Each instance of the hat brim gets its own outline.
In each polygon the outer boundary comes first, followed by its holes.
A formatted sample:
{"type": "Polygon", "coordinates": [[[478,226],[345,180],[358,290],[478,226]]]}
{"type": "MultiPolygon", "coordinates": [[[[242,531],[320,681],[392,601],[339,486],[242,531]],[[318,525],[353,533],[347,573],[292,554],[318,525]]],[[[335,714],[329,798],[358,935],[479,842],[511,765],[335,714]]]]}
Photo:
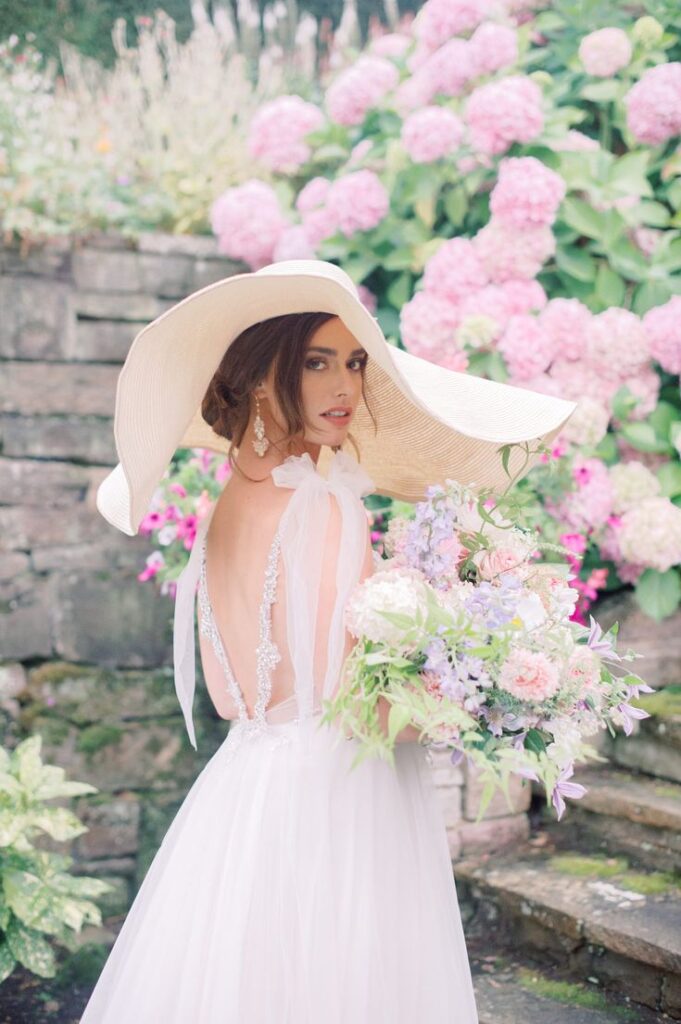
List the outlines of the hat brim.
{"type": "MultiPolygon", "coordinates": [[[[177,447],[202,447],[226,453],[230,442],[215,433],[201,415],[201,403],[211,379],[230,343],[248,326],[278,315],[316,311],[336,314],[369,354],[365,380],[366,397],[376,419],[376,430],[365,402],[361,401],[349,431],[358,443],[362,466],[375,482],[377,493],[414,502],[424,496],[427,485],[451,478],[475,487],[503,487],[508,481],[498,450],[503,443],[551,442],[577,406],[573,402],[446,369],[388,344],[377,321],[340,279],[311,269],[304,273],[250,273],[228,277],[188,296],[141,330],[134,340],[118,379],[113,430],[120,464],[101,482],[97,494],[97,509],[114,527],[131,536],[136,534],[154,493],[177,447]]],[[[508,470],[515,474],[523,463],[522,451],[513,450],[508,470]]],[[[319,465],[323,471],[332,452],[322,449],[319,465]]],[[[524,468],[526,472],[537,459],[532,457],[524,468]]]]}

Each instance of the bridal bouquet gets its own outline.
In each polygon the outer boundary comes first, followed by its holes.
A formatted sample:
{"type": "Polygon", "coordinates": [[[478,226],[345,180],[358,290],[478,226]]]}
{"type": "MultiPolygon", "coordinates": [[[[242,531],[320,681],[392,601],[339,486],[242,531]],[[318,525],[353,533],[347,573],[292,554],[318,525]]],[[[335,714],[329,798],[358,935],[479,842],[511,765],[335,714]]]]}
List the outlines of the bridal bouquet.
{"type": "Polygon", "coordinates": [[[653,689],[624,666],[639,655],[616,651],[617,624],[605,634],[592,616],[588,627],[570,620],[578,596],[565,563],[537,560],[545,551],[566,553],[562,547],[543,543],[537,530],[519,525],[523,507],[505,493],[494,500],[488,491],[477,495],[452,480],[429,487],[426,500],[416,505],[413,517],[393,517],[384,540],[389,559],[357,588],[346,607],[346,626],[358,641],[345,663],[342,683],[334,699],[326,702],[325,722],[333,720],[363,743],[352,767],[371,753],[394,763],[395,737],[407,724],[417,727],[422,743],[452,749],[453,764],[467,756],[481,771],[484,783],[479,818],[499,786],[508,795],[509,774],[515,773],[541,782],[559,820],[565,809],[564,797],[580,798],[587,790],[570,779],[577,761],[603,758],[584,740],[602,729],[632,731],[632,720],[649,716],[628,701],[653,689]],[[379,724],[377,701],[383,695],[390,704],[387,737],[379,724]]]}

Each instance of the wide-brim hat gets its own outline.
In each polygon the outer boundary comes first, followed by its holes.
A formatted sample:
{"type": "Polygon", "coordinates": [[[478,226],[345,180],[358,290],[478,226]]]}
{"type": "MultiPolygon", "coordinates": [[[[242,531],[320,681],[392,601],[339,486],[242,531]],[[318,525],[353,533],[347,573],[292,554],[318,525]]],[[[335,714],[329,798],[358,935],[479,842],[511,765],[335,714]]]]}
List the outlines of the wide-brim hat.
{"type": "MultiPolygon", "coordinates": [[[[201,415],[201,403],[209,384],[229,345],[246,327],[278,315],[319,311],[337,315],[368,354],[364,388],[378,424],[376,432],[365,403],[361,399],[349,430],[359,445],[359,461],[376,485],[376,493],[408,501],[422,500],[428,485],[453,479],[476,488],[504,488],[508,482],[498,449],[502,444],[518,442],[550,443],[576,408],[573,402],[448,369],[397,348],[386,340],[378,322],[361,302],[352,279],[338,266],[321,260],[290,260],[268,265],[257,271],[231,276],[194,292],[144,327],[134,339],[118,379],[113,431],[119,462],[99,485],[95,504],[108,523],[130,536],[136,535],[158,485],[177,448],[205,448],[225,454],[231,442],[214,432],[201,415]]],[[[512,449],[508,470],[513,474],[521,467],[524,457],[520,449],[512,449]]],[[[323,473],[333,452],[322,446],[318,466],[323,473]]],[[[352,451],[349,439],[342,447],[352,451]]],[[[529,459],[525,472],[537,459],[529,459]]]]}

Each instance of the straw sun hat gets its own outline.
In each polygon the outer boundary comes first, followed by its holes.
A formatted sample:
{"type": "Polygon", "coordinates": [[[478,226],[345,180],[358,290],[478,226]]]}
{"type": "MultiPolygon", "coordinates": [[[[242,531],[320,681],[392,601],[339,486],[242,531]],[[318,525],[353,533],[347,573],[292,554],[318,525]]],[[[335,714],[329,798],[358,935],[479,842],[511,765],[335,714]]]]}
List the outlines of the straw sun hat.
{"type": "MultiPolygon", "coordinates": [[[[377,433],[362,400],[350,427],[360,449],[360,463],[376,484],[376,493],[409,501],[422,500],[427,486],[451,478],[475,487],[502,487],[508,482],[497,448],[510,442],[551,442],[575,409],[573,402],[446,369],[388,344],[376,319],[365,308],[350,277],[339,266],[320,260],[289,260],[218,281],[188,296],[142,329],[134,339],[118,379],[113,430],[119,462],[97,488],[97,508],[107,521],[127,535],[135,535],[176,448],[202,447],[226,454],[230,441],[216,434],[201,414],[201,403],[212,377],[230,343],[248,326],[278,315],[316,311],[336,314],[369,355],[365,379],[366,390],[377,420],[377,433]]],[[[509,472],[519,469],[523,457],[520,449],[512,449],[509,472]]],[[[322,446],[318,466],[323,473],[333,452],[322,446]]]]}

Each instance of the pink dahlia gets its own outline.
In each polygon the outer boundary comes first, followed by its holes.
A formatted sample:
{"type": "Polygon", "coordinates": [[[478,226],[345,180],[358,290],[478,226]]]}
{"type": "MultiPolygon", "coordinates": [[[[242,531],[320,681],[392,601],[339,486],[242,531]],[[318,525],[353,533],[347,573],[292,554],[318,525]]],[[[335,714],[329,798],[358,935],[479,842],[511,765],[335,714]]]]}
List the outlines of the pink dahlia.
{"type": "Polygon", "coordinates": [[[287,174],[295,173],[309,158],[311,151],[305,140],[308,134],[319,129],[324,124],[324,116],[318,107],[295,95],[283,95],[263,105],[256,113],[251,123],[248,141],[249,154],[272,170],[287,174]]]}
{"type": "Polygon", "coordinates": [[[359,170],[338,178],[332,185],[327,196],[326,208],[332,218],[336,222],[341,233],[348,237],[359,231],[367,231],[376,227],[388,213],[390,204],[389,196],[383,184],[374,172],[367,170],[359,170]]]}
{"type": "Polygon", "coordinates": [[[614,76],[617,72],[628,65],[632,56],[632,45],[627,35],[621,28],[607,27],[588,34],[582,39],[579,48],[579,57],[585,70],[589,75],[606,78],[614,76]]]}
{"type": "Polygon", "coordinates": [[[383,98],[396,87],[399,81],[399,73],[395,65],[390,61],[380,57],[362,56],[347,69],[342,72],[328,88],[326,94],[326,105],[330,118],[337,123],[345,125],[356,125],[361,124],[368,110],[378,105],[383,98]]]}
{"type": "Polygon", "coordinates": [[[618,379],[638,373],[648,361],[650,357],[649,343],[645,328],[639,317],[626,309],[612,307],[591,318],[586,335],[586,359],[590,367],[605,378],[618,379]]]}
{"type": "Polygon", "coordinates": [[[210,213],[211,227],[218,240],[218,248],[220,252],[249,264],[252,270],[256,270],[273,261],[274,249],[282,233],[289,225],[281,209],[276,195],[270,186],[256,179],[252,179],[241,185],[228,189],[213,202],[210,213]]]}
{"type": "Polygon", "coordinates": [[[488,276],[477,254],[473,244],[468,238],[454,238],[442,244],[438,250],[427,262],[424,271],[424,287],[426,291],[455,303],[464,298],[470,292],[484,287],[488,282],[488,276]]]}
{"type": "Polygon", "coordinates": [[[485,18],[487,9],[487,0],[427,0],[414,22],[414,30],[417,37],[432,50],[442,45],[453,36],[468,32],[476,27],[485,18]]]}
{"type": "Polygon", "coordinates": [[[464,132],[463,122],[452,112],[442,107],[430,106],[415,112],[408,117],[403,125],[401,135],[402,142],[413,161],[417,163],[428,163],[438,160],[452,152],[459,144],[464,132]]]}
{"type": "Polygon", "coordinates": [[[529,315],[513,315],[509,320],[505,330],[497,346],[497,350],[502,354],[511,377],[516,381],[527,380],[547,369],[553,357],[553,348],[550,336],[542,330],[537,318],[529,315]]]}
{"type": "Polygon", "coordinates": [[[648,69],[623,98],[627,112],[627,124],[630,131],[638,141],[653,145],[660,144],[681,133],[681,62],[669,62],[648,69]]]}
{"type": "Polygon", "coordinates": [[[500,162],[497,182],[490,196],[490,208],[493,215],[501,221],[521,229],[552,224],[566,191],[566,186],[563,178],[534,157],[505,158],[500,162]]]}
{"type": "Polygon", "coordinates": [[[558,298],[550,300],[540,315],[540,322],[544,330],[551,335],[557,357],[568,360],[576,360],[581,358],[585,353],[587,331],[592,319],[592,312],[577,299],[558,298]]]}
{"type": "Polygon", "coordinates": [[[545,226],[533,227],[520,231],[493,218],[473,239],[474,250],[493,283],[503,283],[507,281],[521,279],[532,279],[539,273],[546,260],[555,253],[556,244],[554,236],[550,228],[545,226]]]}
{"type": "Polygon", "coordinates": [[[651,355],[666,372],[677,375],[681,373],[681,296],[673,296],[669,301],[662,305],[649,310],[643,317],[643,323],[649,339],[651,355]]]}
{"type": "Polygon", "coordinates": [[[470,40],[470,48],[477,75],[488,75],[515,64],[518,58],[518,43],[516,30],[511,27],[490,22],[485,22],[476,29],[470,40]]]}
{"type": "Polygon", "coordinates": [[[544,122],[541,91],[537,84],[528,77],[517,75],[507,77],[500,81],[491,82],[476,89],[468,99],[465,110],[465,119],[468,124],[472,144],[474,148],[491,155],[503,153],[515,142],[530,142],[542,132],[544,122]]]}
{"type": "Polygon", "coordinates": [[[546,700],[555,694],[559,688],[560,679],[558,669],[543,653],[520,648],[511,651],[501,668],[498,683],[499,687],[521,700],[539,702],[546,700]]]}

